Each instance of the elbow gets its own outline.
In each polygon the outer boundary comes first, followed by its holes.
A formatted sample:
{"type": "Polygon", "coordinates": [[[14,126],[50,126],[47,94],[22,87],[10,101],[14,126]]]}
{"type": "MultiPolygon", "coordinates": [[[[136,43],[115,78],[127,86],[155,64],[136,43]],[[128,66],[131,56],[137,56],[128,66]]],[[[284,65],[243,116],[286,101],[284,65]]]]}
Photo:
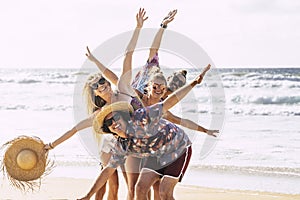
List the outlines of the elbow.
{"type": "Polygon", "coordinates": [[[128,50],[125,52],[125,56],[128,57],[132,57],[133,55],[134,50],[128,50]]]}

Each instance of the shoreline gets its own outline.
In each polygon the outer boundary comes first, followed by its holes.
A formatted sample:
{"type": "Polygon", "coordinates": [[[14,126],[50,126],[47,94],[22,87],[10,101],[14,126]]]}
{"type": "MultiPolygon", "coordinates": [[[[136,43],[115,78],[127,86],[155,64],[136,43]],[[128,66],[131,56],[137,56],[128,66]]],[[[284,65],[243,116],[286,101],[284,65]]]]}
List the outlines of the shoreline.
{"type": "MultiPolygon", "coordinates": [[[[274,176],[270,176],[270,174],[242,173],[236,170],[232,171],[216,171],[213,169],[208,169],[200,170],[190,167],[187,171],[181,183],[182,185],[186,185],[207,188],[217,188],[227,190],[237,190],[259,192],[264,192],[284,194],[300,194],[299,188],[293,186],[300,184],[300,177],[283,176],[279,175],[274,176]]],[[[98,165],[94,165],[90,166],[58,166],[46,177],[57,178],[64,177],[69,178],[86,179],[90,179],[92,180],[99,175],[100,169],[98,165]]],[[[120,185],[125,185],[123,175],[118,168],[120,185]]]]}
{"type": "MultiPolygon", "coordinates": [[[[41,199],[74,199],[83,197],[88,191],[94,182],[94,179],[78,178],[69,178],[49,177],[45,177],[42,181],[41,185],[40,190],[30,193],[25,194],[9,185],[9,182],[5,179],[2,178],[3,182],[1,180],[0,188],[1,190],[0,199],[26,199],[30,200],[41,199]]],[[[234,190],[213,188],[209,188],[191,185],[187,185],[180,183],[175,187],[174,195],[175,199],[195,199],[224,200],[238,200],[242,199],[249,200],[255,199],[264,200],[285,200],[300,199],[300,194],[285,194],[269,192],[261,192],[245,190],[234,190]]],[[[126,188],[124,184],[120,181],[119,194],[119,199],[126,199],[126,188]]]]}

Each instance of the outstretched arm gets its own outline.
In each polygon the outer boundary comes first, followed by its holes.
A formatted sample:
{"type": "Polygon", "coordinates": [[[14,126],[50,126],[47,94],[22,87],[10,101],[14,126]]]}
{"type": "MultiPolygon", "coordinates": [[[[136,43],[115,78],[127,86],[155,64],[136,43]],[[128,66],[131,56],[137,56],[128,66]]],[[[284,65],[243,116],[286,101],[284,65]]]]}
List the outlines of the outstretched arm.
{"type": "Polygon", "coordinates": [[[87,52],[86,55],[89,60],[95,63],[101,72],[112,84],[117,85],[118,79],[117,75],[111,71],[111,70],[106,67],[97,59],[96,58],[90,51],[88,47],[85,48],[87,48],[87,52]]]}
{"type": "Polygon", "coordinates": [[[53,142],[49,142],[51,143],[45,145],[44,148],[45,150],[49,150],[54,148],[58,145],[62,143],[70,138],[74,135],[79,131],[92,126],[93,122],[93,120],[95,116],[98,112],[99,111],[95,111],[90,117],[85,119],[81,121],[77,124],[71,129],[65,133],[60,137],[53,142]]]}
{"type": "Polygon", "coordinates": [[[171,108],[175,105],[189,93],[194,86],[201,83],[206,72],[210,69],[211,65],[209,63],[204,69],[201,74],[196,77],[194,81],[193,81],[189,84],[177,90],[168,97],[163,102],[163,106],[162,110],[164,114],[165,113],[171,108]]]}
{"type": "Polygon", "coordinates": [[[132,88],[130,86],[132,78],[132,56],[136,46],[140,31],[143,25],[144,21],[148,19],[148,17],[145,17],[146,13],[146,11],[145,10],[140,8],[139,11],[136,16],[136,20],[137,24],[132,36],[132,37],[126,49],[124,61],[123,59],[123,67],[121,77],[123,78],[120,78],[120,82],[118,85],[119,90],[124,92],[128,92],[128,89],[132,88]]]}
{"type": "Polygon", "coordinates": [[[115,168],[105,167],[101,172],[101,173],[92,187],[86,196],[78,200],[89,200],[93,195],[95,193],[104,185],[110,176],[114,173],[116,169],[115,168]]]}
{"type": "Polygon", "coordinates": [[[151,61],[154,56],[155,56],[158,51],[158,50],[160,47],[161,42],[164,31],[168,24],[172,21],[173,21],[175,16],[177,12],[177,10],[172,10],[174,11],[170,11],[166,17],[162,20],[161,27],[156,34],[150,49],[149,56],[148,60],[151,61]]]}
{"type": "Polygon", "coordinates": [[[181,118],[173,114],[169,111],[168,110],[164,116],[164,118],[171,122],[176,124],[181,125],[184,127],[201,132],[208,133],[206,134],[216,137],[218,136],[215,134],[219,133],[219,130],[210,130],[203,127],[188,119],[181,118]]]}

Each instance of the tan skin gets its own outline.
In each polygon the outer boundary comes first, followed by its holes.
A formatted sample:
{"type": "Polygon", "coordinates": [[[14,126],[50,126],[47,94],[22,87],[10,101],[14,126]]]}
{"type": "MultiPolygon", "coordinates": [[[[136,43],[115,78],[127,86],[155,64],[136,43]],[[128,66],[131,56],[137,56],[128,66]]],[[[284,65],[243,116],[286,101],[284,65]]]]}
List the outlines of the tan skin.
{"type": "MultiPolygon", "coordinates": [[[[130,89],[131,72],[131,64],[133,51],[136,44],[137,39],[139,32],[139,28],[141,28],[144,23],[139,23],[142,25],[137,25],[134,35],[129,44],[126,51],[126,56],[123,63],[123,67],[122,76],[126,74],[126,78],[121,77],[121,81],[119,82],[120,88],[124,93],[131,94],[135,97],[135,93],[130,89]]],[[[202,127],[198,125],[192,121],[187,119],[182,119],[174,115],[170,112],[166,112],[165,118],[174,123],[182,125],[188,128],[206,133],[213,136],[219,131],[217,130],[209,130],[202,127]]],[[[138,173],[128,173],[131,172],[135,172],[140,171],[136,168],[138,160],[137,162],[135,158],[128,157],[126,164],[126,169],[128,176],[128,184],[129,190],[128,199],[133,199],[134,195],[134,187],[138,177],[138,173]]],[[[88,53],[86,54],[91,61],[93,61],[104,74],[113,84],[118,83],[118,79],[116,75],[97,60],[91,53],[87,47],[88,53]]],[[[160,92],[158,88],[147,96],[143,96],[142,99],[144,105],[152,105],[160,101],[160,100],[164,94],[165,88],[160,92]]],[[[157,52],[159,48],[163,33],[165,29],[164,28],[160,28],[156,35],[151,48],[149,52],[149,59],[150,61],[157,52]]],[[[173,20],[178,10],[173,10],[163,20],[162,24],[167,25],[173,20]]],[[[155,199],[159,199],[158,194],[157,184],[154,189],[155,199]]],[[[148,18],[144,18],[144,22],[147,19],[148,18]]],[[[143,22],[141,19],[140,22],[143,22]]]]}
{"type": "MultiPolygon", "coordinates": [[[[167,89],[166,84],[163,80],[159,79],[153,79],[155,80],[150,80],[149,89],[147,94],[141,94],[138,90],[134,90],[141,96],[142,101],[145,106],[149,106],[154,104],[160,102],[163,97],[164,96],[167,89]],[[159,85],[161,87],[156,87],[159,85]]],[[[176,116],[169,111],[165,113],[164,118],[173,123],[184,126],[185,127],[194,130],[206,133],[209,135],[216,137],[216,134],[220,131],[216,130],[212,130],[206,129],[203,127],[199,125],[188,119],[184,119],[177,116],[176,116]]]]}
{"type": "MultiPolygon", "coordinates": [[[[201,82],[206,72],[211,68],[209,64],[200,75],[196,77],[194,81],[176,91],[172,94],[166,99],[162,103],[162,112],[165,113],[175,105],[189,93],[193,87],[201,82]]],[[[146,174],[144,169],[142,172],[138,180],[135,199],[138,200],[147,200],[147,195],[146,195],[149,190],[151,186],[155,181],[159,180],[159,176],[155,173],[150,171],[146,174]]],[[[163,177],[160,186],[160,196],[161,200],[168,199],[173,199],[173,192],[178,180],[177,178],[163,177]]],[[[100,188],[111,175],[115,170],[115,168],[106,167],[104,168],[91,189],[86,196],[79,200],[86,200],[90,199],[95,192],[100,188]]],[[[126,138],[126,132],[127,124],[122,117],[118,120],[113,122],[111,126],[109,126],[110,131],[115,132],[118,136],[126,138]]],[[[115,113],[109,113],[104,119],[108,119],[112,117],[115,113]]]]}
{"type": "MultiPolygon", "coordinates": [[[[89,117],[85,119],[80,122],[75,126],[64,134],[59,138],[53,142],[45,145],[44,149],[47,151],[54,148],[77,133],[77,132],[81,130],[92,126],[93,120],[96,114],[101,111],[98,110],[89,117]]],[[[136,43],[136,39],[138,35],[140,29],[143,25],[143,22],[149,17],[145,17],[146,12],[142,9],[140,9],[136,16],[137,24],[136,30],[134,33],[132,40],[132,46],[128,46],[128,50],[123,63],[127,63],[131,60],[132,52],[132,48],[134,49],[136,43]]],[[[98,89],[93,91],[95,96],[99,96],[105,100],[107,105],[114,101],[120,100],[124,100],[122,96],[120,97],[115,97],[111,88],[108,83],[99,86],[98,89]]],[[[116,85],[118,81],[118,77],[114,76],[116,75],[106,68],[91,54],[89,49],[87,48],[88,53],[86,55],[90,61],[97,63],[96,64],[100,69],[100,70],[104,68],[105,72],[104,75],[109,77],[112,83],[116,85]]],[[[117,198],[117,190],[113,189],[112,192],[109,192],[108,199],[112,200],[117,198]]],[[[118,185],[116,178],[115,181],[111,181],[110,188],[114,188],[118,185]]],[[[104,192],[100,191],[96,195],[96,199],[102,199],[104,192]]],[[[111,156],[103,154],[103,157],[106,157],[106,161],[111,156]]],[[[118,172],[114,172],[112,178],[116,177],[118,172]]],[[[96,83],[99,80],[95,80],[96,83]]],[[[127,182],[127,177],[125,177],[125,178],[127,182]]]]}
{"type": "MultiPolygon", "coordinates": [[[[45,145],[44,148],[47,151],[54,148],[70,138],[74,135],[79,131],[92,126],[93,120],[96,115],[101,110],[97,110],[90,116],[88,118],[81,121],[71,129],[64,134],[53,142],[45,145]]],[[[111,97],[113,94],[112,90],[110,86],[106,80],[105,84],[99,86],[97,90],[93,90],[93,92],[95,96],[99,96],[105,100],[106,100],[107,104],[111,104],[111,97]]],[[[108,180],[109,185],[108,200],[114,200],[118,199],[118,175],[116,171],[108,180]]],[[[105,185],[99,189],[96,193],[95,199],[98,200],[102,200],[106,190],[105,185]]],[[[110,158],[110,154],[102,152],[100,159],[104,167],[107,163],[109,158],[110,158]]],[[[94,82],[98,82],[99,78],[94,80],[94,82]]]]}
{"type": "MultiPolygon", "coordinates": [[[[130,156],[127,158],[126,165],[126,169],[128,176],[128,188],[129,186],[128,200],[132,200],[134,198],[135,194],[135,186],[138,179],[139,173],[139,167],[140,159],[130,156]]],[[[136,95],[137,89],[134,93],[131,89],[130,91],[131,85],[130,86],[131,80],[131,75],[132,77],[131,69],[132,71],[131,63],[128,63],[126,70],[122,70],[127,72],[127,76],[123,78],[121,77],[121,81],[120,81],[122,84],[119,83],[121,88],[119,89],[122,90],[127,94],[131,94],[134,96],[136,95]],[[125,80],[124,82],[122,81],[125,80]]],[[[150,60],[155,56],[159,49],[163,34],[165,29],[164,28],[160,28],[155,36],[153,42],[149,51],[149,55],[148,60],[150,60]]],[[[150,98],[146,100],[148,102],[145,102],[145,99],[142,99],[143,104],[146,105],[150,104],[151,105],[159,101],[161,94],[163,94],[163,90],[161,91],[158,90],[154,93],[158,94],[153,94],[150,98]],[[160,91],[161,93],[160,95],[159,93],[160,91]]],[[[169,12],[167,16],[163,19],[162,23],[163,25],[167,25],[174,20],[175,15],[177,14],[177,10],[174,10],[169,12]]],[[[159,181],[153,185],[154,193],[154,198],[155,200],[159,200],[159,181]]],[[[148,198],[150,198],[150,194],[149,192],[148,198]]],[[[137,92],[138,96],[141,96],[138,94],[137,92]]],[[[133,48],[132,51],[134,50],[133,48]]]]}
{"type": "MultiPolygon", "coordinates": [[[[148,18],[147,16],[146,18],[146,11],[143,9],[139,9],[139,11],[136,16],[136,20],[137,24],[132,37],[127,48],[125,53],[125,57],[123,61],[123,67],[122,76],[127,73],[131,69],[131,65],[133,52],[135,48],[140,30],[142,27],[144,23],[148,18]]],[[[87,51],[86,55],[89,60],[95,63],[102,73],[110,80],[112,84],[117,85],[119,80],[117,76],[109,69],[104,66],[100,61],[98,61],[90,51],[88,47],[87,46],[87,51]]],[[[133,185],[131,179],[130,173],[125,173],[127,174],[126,181],[127,179],[128,191],[128,195],[127,199],[133,199],[134,193],[134,189],[129,185],[133,185]]],[[[116,99],[113,100],[116,101],[116,99]]],[[[110,101],[112,100],[111,98],[110,101]]]]}
{"type": "MultiPolygon", "coordinates": [[[[147,90],[149,91],[146,95],[142,94],[137,90],[135,91],[141,95],[142,95],[142,101],[145,106],[149,106],[159,102],[163,99],[165,98],[173,92],[168,93],[168,95],[166,95],[167,88],[166,86],[166,82],[163,80],[158,78],[154,78],[156,79],[151,80],[147,90]]],[[[194,130],[207,133],[209,135],[216,137],[216,133],[220,132],[217,130],[212,130],[206,129],[203,127],[199,125],[188,119],[183,119],[173,114],[169,111],[168,111],[162,116],[166,119],[171,122],[191,129],[194,130]]],[[[156,179],[153,183],[154,193],[154,198],[155,200],[159,200],[161,195],[163,194],[165,190],[161,187],[160,186],[160,179],[156,179]]],[[[181,76],[179,79],[181,78],[184,83],[185,81],[185,77],[184,79],[183,75],[178,75],[181,76]]],[[[138,177],[139,176],[136,176],[136,182],[138,177]]],[[[179,88],[178,86],[177,89],[179,88]]]]}

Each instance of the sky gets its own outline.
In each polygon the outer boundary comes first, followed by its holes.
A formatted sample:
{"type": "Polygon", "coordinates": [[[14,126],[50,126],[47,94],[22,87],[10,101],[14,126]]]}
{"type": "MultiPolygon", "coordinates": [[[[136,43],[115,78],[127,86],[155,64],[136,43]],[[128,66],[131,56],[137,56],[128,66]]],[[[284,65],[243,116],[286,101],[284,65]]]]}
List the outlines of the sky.
{"type": "Polygon", "coordinates": [[[200,0],[194,1],[166,0],[162,1],[118,0],[109,1],[93,0],[13,0],[7,1],[1,0],[0,7],[0,23],[1,27],[0,40],[0,67],[24,68],[39,67],[66,67],[79,68],[86,59],[85,54],[87,45],[93,49],[117,34],[134,29],[135,25],[135,15],[140,7],[145,7],[149,19],[144,23],[145,28],[158,28],[162,19],[169,11],[174,9],[178,10],[175,20],[169,24],[168,29],[182,34],[190,38],[202,47],[214,62],[216,66],[223,67],[300,67],[300,0],[214,0],[206,1],[200,0]]]}

